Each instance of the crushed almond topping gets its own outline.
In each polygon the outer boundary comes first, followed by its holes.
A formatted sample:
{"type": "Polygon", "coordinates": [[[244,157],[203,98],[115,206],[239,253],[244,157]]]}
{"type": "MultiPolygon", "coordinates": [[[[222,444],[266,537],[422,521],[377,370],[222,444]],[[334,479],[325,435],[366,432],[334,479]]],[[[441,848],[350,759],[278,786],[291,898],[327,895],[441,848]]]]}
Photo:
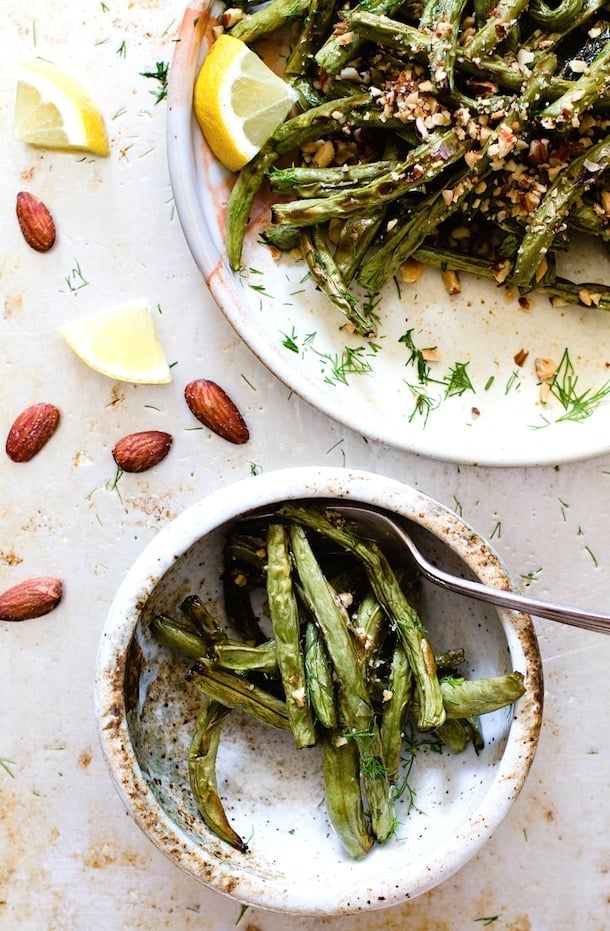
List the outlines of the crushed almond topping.
{"type": "Polygon", "coordinates": [[[536,282],[540,282],[544,277],[548,270],[548,261],[545,255],[542,259],[536,268],[535,277],[536,282]]]}
{"type": "Polygon", "coordinates": [[[557,371],[557,367],[555,362],[551,358],[545,357],[539,357],[535,359],[535,372],[539,381],[544,382],[551,382],[557,371]]]}
{"type": "Polygon", "coordinates": [[[229,29],[244,18],[246,15],[243,9],[237,8],[228,8],[222,13],[221,20],[222,25],[225,29],[229,29]]]}
{"type": "Polygon", "coordinates": [[[337,593],[337,599],[340,605],[346,608],[348,608],[352,605],[353,601],[353,594],[348,591],[345,592],[337,593]]]}
{"type": "Polygon", "coordinates": [[[461,293],[461,286],[459,276],[457,272],[453,270],[442,270],[441,275],[446,290],[449,295],[455,295],[461,293]]]}
{"type": "Polygon", "coordinates": [[[491,271],[498,284],[504,284],[510,271],[511,265],[508,259],[502,259],[500,262],[496,262],[492,267],[491,271]]]}
{"type": "Polygon", "coordinates": [[[513,360],[517,366],[522,367],[527,359],[529,354],[525,349],[522,348],[514,355],[513,360]]]}
{"type": "Polygon", "coordinates": [[[598,306],[601,299],[601,294],[592,292],[585,288],[579,290],[578,295],[580,302],[586,306],[598,306]]]}
{"type": "Polygon", "coordinates": [[[293,699],[296,705],[300,708],[304,707],[305,703],[305,687],[301,687],[290,692],[293,699]]]}
{"type": "Polygon", "coordinates": [[[337,45],[342,46],[346,46],[352,44],[354,37],[354,32],[346,32],[336,37],[336,41],[337,45]]]}
{"type": "Polygon", "coordinates": [[[425,264],[409,257],[400,267],[401,280],[406,283],[415,283],[421,276],[426,268],[425,264]]]}
{"type": "Polygon", "coordinates": [[[325,140],[317,150],[312,160],[313,166],[320,168],[325,168],[329,166],[334,162],[335,150],[333,143],[329,140],[325,140]]]}

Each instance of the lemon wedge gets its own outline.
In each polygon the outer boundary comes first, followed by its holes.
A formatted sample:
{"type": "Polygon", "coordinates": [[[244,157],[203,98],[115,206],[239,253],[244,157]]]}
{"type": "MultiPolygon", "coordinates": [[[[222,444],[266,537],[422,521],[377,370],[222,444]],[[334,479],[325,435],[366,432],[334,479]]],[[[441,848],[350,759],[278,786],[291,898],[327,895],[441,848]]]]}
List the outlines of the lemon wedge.
{"type": "Polygon", "coordinates": [[[73,351],[92,369],[115,380],[139,384],[161,384],[172,382],[171,372],[158,338],[152,311],[146,299],[140,298],[67,323],[60,328],[60,334],[73,351]]]}
{"type": "Polygon", "coordinates": [[[230,170],[237,171],[254,157],[275,129],[286,117],[296,99],[296,92],[279,77],[241,40],[224,33],[215,41],[203,63],[195,81],[193,103],[194,113],[209,147],[221,163],[230,170]]]}
{"type": "Polygon", "coordinates": [[[41,58],[35,58],[21,63],[18,70],[14,118],[14,133],[18,140],[38,147],[89,152],[101,156],[108,156],[110,151],[104,119],[93,99],[77,80],[54,63],[41,58]]]}

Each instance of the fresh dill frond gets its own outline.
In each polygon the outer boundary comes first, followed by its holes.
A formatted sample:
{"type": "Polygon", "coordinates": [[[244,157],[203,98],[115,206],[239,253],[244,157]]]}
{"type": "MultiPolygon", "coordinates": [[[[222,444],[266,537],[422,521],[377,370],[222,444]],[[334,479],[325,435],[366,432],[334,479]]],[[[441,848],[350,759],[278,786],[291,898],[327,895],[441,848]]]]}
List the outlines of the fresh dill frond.
{"type": "Polygon", "coordinates": [[[140,72],[140,76],[158,81],[159,87],[149,92],[154,96],[156,105],[163,101],[167,96],[169,62],[162,62],[156,62],[156,70],[150,71],[140,72]]]}

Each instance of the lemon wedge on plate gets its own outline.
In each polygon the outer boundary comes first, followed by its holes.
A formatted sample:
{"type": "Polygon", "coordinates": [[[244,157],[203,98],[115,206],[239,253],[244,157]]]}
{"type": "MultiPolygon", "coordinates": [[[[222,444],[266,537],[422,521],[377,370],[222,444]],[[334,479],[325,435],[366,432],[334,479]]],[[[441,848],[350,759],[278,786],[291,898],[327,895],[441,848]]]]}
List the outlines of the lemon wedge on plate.
{"type": "Polygon", "coordinates": [[[236,172],[254,157],[278,125],[285,119],[296,99],[296,92],[278,76],[241,40],[224,33],[215,41],[203,63],[195,81],[193,103],[195,117],[212,152],[224,166],[236,172]]]}
{"type": "Polygon", "coordinates": [[[139,384],[161,384],[172,382],[171,372],[159,340],[152,311],[146,300],[140,298],[67,323],[60,328],[60,334],[73,351],[92,369],[115,380],[139,384]]]}
{"type": "Polygon", "coordinates": [[[104,118],[94,101],[78,80],[53,63],[41,58],[35,58],[21,63],[18,69],[14,119],[14,133],[18,140],[36,146],[51,149],[86,151],[99,156],[108,156],[110,151],[104,118]]]}

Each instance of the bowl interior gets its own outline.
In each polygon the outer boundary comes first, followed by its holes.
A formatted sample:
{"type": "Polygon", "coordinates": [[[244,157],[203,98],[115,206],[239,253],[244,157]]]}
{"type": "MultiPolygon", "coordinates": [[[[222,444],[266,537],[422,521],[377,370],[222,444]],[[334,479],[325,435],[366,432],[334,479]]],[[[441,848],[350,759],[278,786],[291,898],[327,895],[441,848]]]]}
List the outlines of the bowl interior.
{"type": "MultiPolygon", "coordinates": [[[[320,749],[295,750],[290,734],[258,723],[238,713],[231,714],[223,730],[217,768],[218,785],[231,823],[250,846],[246,854],[231,849],[208,831],[198,813],[188,784],[187,757],[194,721],[202,699],[184,676],[191,663],[159,644],[151,634],[151,620],[158,612],[180,618],[179,604],[186,595],[197,593],[219,618],[224,616],[221,578],[222,549],[231,518],[192,543],[160,577],[134,619],[124,656],[123,722],[140,787],[134,802],[133,775],[125,765],[118,780],[137,821],[151,834],[156,843],[199,879],[243,901],[270,908],[312,914],[346,913],[390,904],[421,893],[447,876],[476,852],[508,809],[529,769],[538,730],[539,686],[536,649],[523,649],[523,634],[530,620],[515,614],[507,626],[506,613],[423,583],[422,614],[435,651],[463,647],[467,660],[461,671],[465,677],[492,676],[517,669],[527,675],[528,692],[514,709],[505,709],[481,718],[485,747],[477,756],[470,745],[462,755],[438,750],[438,742],[428,736],[413,758],[404,750],[404,790],[395,807],[400,824],[396,838],[374,849],[364,861],[354,861],[344,854],[324,811],[320,749]],[[515,637],[513,624],[524,628],[515,637]]],[[[448,570],[473,577],[473,563],[485,565],[484,574],[504,577],[495,557],[458,518],[441,508],[436,523],[447,542],[409,520],[409,528],[419,533],[428,557],[448,570]],[[467,551],[468,565],[455,550],[467,551]]]]}

